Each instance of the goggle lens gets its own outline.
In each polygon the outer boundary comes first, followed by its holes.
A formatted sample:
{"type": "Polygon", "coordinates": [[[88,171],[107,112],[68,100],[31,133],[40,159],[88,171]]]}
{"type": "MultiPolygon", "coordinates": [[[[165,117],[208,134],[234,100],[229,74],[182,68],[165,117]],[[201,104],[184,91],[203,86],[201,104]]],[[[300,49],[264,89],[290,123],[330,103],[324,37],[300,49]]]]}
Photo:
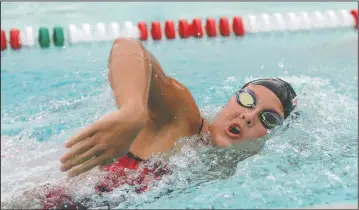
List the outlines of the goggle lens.
{"type": "Polygon", "coordinates": [[[263,125],[268,129],[272,129],[282,124],[282,120],[281,119],[279,115],[270,111],[262,111],[260,115],[260,119],[263,125]]]}
{"type": "Polygon", "coordinates": [[[243,106],[248,108],[256,106],[255,105],[255,98],[252,93],[248,90],[244,91],[239,91],[237,94],[237,99],[239,103],[243,106]]]}

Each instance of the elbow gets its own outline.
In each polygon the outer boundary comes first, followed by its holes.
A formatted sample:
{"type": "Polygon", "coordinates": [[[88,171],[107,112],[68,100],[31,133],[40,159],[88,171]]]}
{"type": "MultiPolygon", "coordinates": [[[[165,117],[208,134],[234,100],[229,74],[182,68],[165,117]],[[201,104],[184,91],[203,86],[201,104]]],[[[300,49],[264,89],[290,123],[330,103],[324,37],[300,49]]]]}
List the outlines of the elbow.
{"type": "Polygon", "coordinates": [[[149,60],[149,55],[146,49],[142,43],[136,39],[130,38],[120,37],[122,38],[116,38],[113,43],[108,62],[109,69],[119,58],[130,57],[136,57],[142,59],[144,59],[144,62],[148,64],[149,60]]]}
{"type": "Polygon", "coordinates": [[[133,38],[121,37],[117,38],[116,38],[113,43],[112,48],[113,49],[117,48],[130,50],[145,51],[146,51],[145,48],[141,42],[133,38]]]}

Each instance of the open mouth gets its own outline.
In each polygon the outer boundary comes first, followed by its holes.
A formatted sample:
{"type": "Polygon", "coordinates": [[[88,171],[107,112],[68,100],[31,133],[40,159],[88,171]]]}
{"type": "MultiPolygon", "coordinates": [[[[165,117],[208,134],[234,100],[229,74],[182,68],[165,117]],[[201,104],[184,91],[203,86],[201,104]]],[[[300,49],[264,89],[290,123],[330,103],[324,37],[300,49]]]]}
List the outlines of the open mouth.
{"type": "Polygon", "coordinates": [[[237,124],[232,124],[228,126],[226,130],[226,132],[229,137],[235,139],[233,138],[238,138],[240,136],[241,132],[240,126],[237,124]]]}
{"type": "Polygon", "coordinates": [[[231,133],[236,135],[240,134],[240,128],[237,126],[233,127],[232,126],[229,130],[231,133]]]}

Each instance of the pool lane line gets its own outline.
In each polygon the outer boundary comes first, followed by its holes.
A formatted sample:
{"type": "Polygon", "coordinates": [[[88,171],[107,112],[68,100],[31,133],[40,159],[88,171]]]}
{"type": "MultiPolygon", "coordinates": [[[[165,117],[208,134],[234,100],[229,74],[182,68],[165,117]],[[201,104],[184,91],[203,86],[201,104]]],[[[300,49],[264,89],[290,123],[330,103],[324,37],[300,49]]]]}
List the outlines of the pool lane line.
{"type": "Polygon", "coordinates": [[[187,39],[191,37],[197,38],[222,36],[223,37],[228,37],[232,35],[240,37],[247,35],[258,33],[311,30],[325,29],[330,28],[346,28],[353,27],[358,30],[358,10],[342,10],[333,10],[306,12],[301,12],[275,13],[271,14],[265,13],[255,15],[251,14],[244,16],[235,16],[231,18],[225,17],[221,17],[217,20],[210,17],[205,19],[205,24],[202,24],[202,18],[194,18],[190,21],[186,19],[180,19],[176,28],[174,20],[166,20],[164,24],[164,29],[160,21],[151,21],[149,30],[147,23],[143,21],[138,22],[137,25],[130,21],[126,21],[121,25],[117,22],[112,22],[108,24],[101,22],[97,23],[94,27],[90,24],[86,23],[80,25],[70,24],[66,29],[60,26],[55,26],[51,30],[46,27],[42,27],[36,28],[28,26],[21,30],[17,28],[10,29],[8,41],[5,30],[1,29],[1,50],[11,49],[16,50],[26,47],[31,47],[50,48],[52,44],[56,47],[62,47],[82,43],[105,41],[110,41],[120,37],[129,37],[138,39],[142,41],[146,41],[150,39],[157,41],[165,39],[169,40],[178,38],[183,39],[187,39]]]}

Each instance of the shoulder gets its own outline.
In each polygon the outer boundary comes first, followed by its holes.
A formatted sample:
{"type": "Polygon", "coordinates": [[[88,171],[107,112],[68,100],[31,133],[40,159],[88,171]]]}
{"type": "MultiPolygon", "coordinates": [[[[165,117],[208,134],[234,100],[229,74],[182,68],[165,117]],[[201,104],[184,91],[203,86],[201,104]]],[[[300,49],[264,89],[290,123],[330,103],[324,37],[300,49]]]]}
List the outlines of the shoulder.
{"type": "Polygon", "coordinates": [[[178,91],[176,91],[179,95],[181,99],[179,102],[178,111],[181,117],[178,119],[182,121],[181,122],[182,126],[186,128],[191,135],[197,134],[202,122],[202,118],[200,110],[192,94],[189,89],[179,82],[177,81],[173,81],[178,91]]]}

